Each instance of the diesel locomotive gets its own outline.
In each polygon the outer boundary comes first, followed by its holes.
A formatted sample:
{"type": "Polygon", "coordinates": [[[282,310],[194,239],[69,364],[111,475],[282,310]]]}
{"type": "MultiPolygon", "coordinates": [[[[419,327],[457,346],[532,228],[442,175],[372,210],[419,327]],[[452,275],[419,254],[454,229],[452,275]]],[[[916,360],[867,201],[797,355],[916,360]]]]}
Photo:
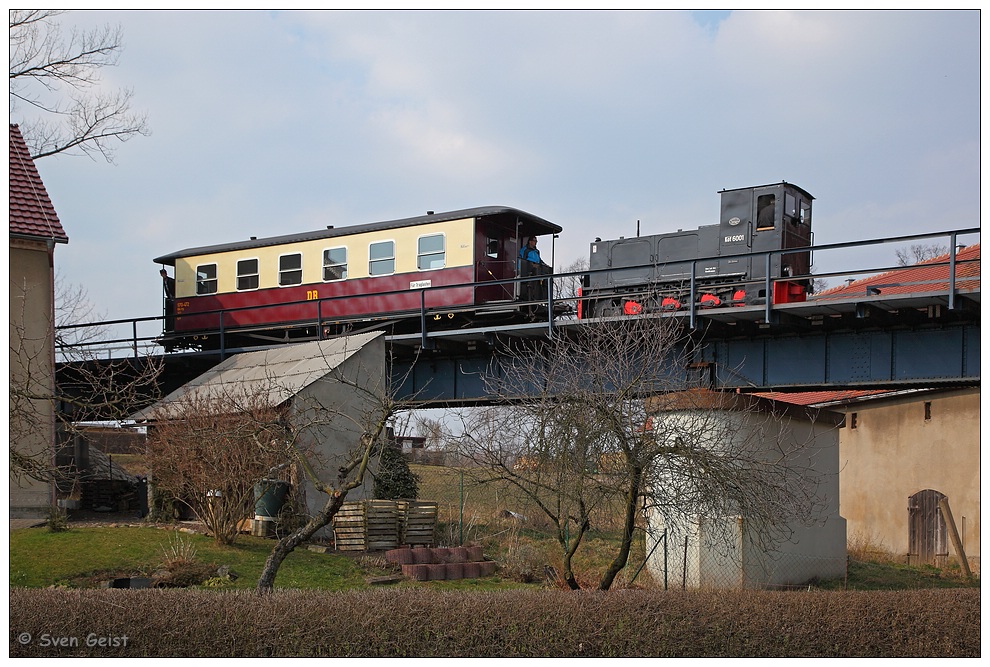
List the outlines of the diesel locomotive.
{"type": "Polygon", "coordinates": [[[689,305],[692,294],[698,306],[705,308],[762,304],[766,302],[769,274],[773,303],[804,301],[810,284],[812,232],[811,217],[813,197],[805,190],[792,184],[781,183],[721,191],[720,223],[688,230],[611,240],[596,239],[591,243],[588,274],[583,282],[579,312],[581,318],[628,315],[681,309],[689,305]]]}

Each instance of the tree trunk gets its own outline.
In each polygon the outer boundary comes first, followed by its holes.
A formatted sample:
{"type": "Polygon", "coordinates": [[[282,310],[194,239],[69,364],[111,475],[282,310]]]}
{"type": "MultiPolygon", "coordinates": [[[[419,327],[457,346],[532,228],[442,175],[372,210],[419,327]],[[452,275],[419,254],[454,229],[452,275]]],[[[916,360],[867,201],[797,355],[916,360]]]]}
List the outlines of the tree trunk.
{"type": "Polygon", "coordinates": [[[565,545],[565,552],[563,558],[563,578],[565,582],[571,590],[580,590],[580,586],[575,578],[572,567],[572,560],[589,526],[587,519],[580,527],[578,534],[571,545],[565,545]]]}
{"type": "Polygon", "coordinates": [[[623,530],[619,551],[604,575],[599,585],[599,589],[603,591],[609,590],[615,578],[627,563],[634,531],[638,500],[639,496],[643,471],[638,466],[630,470],[629,485],[625,502],[625,514],[623,530]]]}
{"type": "Polygon", "coordinates": [[[311,538],[317,531],[329,524],[344,502],[347,494],[347,489],[330,494],[323,508],[302,527],[283,538],[278,542],[267,559],[256,589],[257,594],[265,594],[272,592],[277,573],[283,561],[294,549],[311,538]]]}

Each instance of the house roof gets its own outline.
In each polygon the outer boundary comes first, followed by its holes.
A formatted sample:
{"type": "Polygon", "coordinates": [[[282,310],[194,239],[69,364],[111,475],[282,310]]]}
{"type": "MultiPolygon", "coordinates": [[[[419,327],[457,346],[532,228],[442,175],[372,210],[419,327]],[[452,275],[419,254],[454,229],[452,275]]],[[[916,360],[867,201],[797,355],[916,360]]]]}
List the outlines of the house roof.
{"type": "Polygon", "coordinates": [[[10,124],[9,174],[9,226],[11,235],[27,238],[51,239],[59,243],[67,243],[68,239],[35,165],[17,124],[10,124]]]}
{"type": "MultiPolygon", "coordinates": [[[[849,284],[824,291],[813,297],[815,301],[879,294],[910,294],[922,292],[947,292],[949,287],[950,255],[946,254],[921,263],[893,270],[855,281],[849,284]]],[[[980,290],[980,243],[957,250],[956,257],[956,290],[980,290]]]]}
{"type": "Polygon", "coordinates": [[[278,407],[307,387],[318,381],[357,353],[382,332],[370,332],[320,341],[301,343],[234,355],[181,387],[153,405],[131,416],[134,421],[159,421],[177,416],[182,407],[192,401],[209,400],[231,397],[235,399],[250,398],[255,404],[262,403],[266,407],[278,407]]]}

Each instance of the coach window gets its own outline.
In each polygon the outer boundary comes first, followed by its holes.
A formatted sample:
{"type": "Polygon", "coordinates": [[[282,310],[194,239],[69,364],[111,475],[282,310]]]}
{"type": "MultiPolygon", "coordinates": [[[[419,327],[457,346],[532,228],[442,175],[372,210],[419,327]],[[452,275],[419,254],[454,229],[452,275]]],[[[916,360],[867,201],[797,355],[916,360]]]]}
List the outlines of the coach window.
{"type": "Polygon", "coordinates": [[[258,289],[259,285],[259,260],[257,258],[251,259],[239,260],[236,265],[237,269],[236,284],[238,291],[242,291],[258,289]]]}
{"type": "Polygon", "coordinates": [[[325,249],[323,255],[323,281],[329,281],[343,280],[347,278],[347,247],[338,247],[334,248],[325,249]]]}
{"type": "Polygon", "coordinates": [[[432,235],[419,237],[418,241],[417,264],[419,270],[439,269],[445,267],[445,238],[443,234],[432,235]]]}
{"type": "Polygon", "coordinates": [[[217,264],[197,265],[196,272],[196,294],[201,295],[216,294],[218,289],[217,276],[217,264]]]}
{"type": "Polygon", "coordinates": [[[394,273],[395,269],[395,241],[383,241],[370,244],[369,249],[369,274],[373,276],[382,275],[388,275],[394,273]]]}
{"type": "Polygon", "coordinates": [[[302,257],[301,253],[292,253],[294,254],[282,255],[279,258],[279,286],[290,286],[302,284],[302,257]]]}

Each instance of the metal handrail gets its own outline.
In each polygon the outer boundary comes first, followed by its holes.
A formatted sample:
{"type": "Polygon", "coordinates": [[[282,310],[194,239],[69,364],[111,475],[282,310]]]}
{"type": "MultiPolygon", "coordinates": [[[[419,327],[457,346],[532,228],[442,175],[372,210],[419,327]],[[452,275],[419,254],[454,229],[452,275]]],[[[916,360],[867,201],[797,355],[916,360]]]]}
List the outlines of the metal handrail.
{"type": "MultiPolygon", "coordinates": [[[[701,262],[749,257],[754,258],[765,257],[766,266],[765,285],[766,292],[765,315],[767,322],[771,320],[774,306],[772,296],[774,283],[781,280],[803,279],[911,268],[901,266],[884,269],[861,269],[817,275],[810,274],[775,278],[770,275],[773,257],[811,251],[819,252],[946,237],[950,238],[948,307],[955,310],[957,302],[957,260],[955,251],[958,237],[982,232],[979,227],[956,230],[792,248],[708,256],[691,260],[689,324],[692,329],[697,328],[698,304],[697,265],[701,262]]],[[[427,292],[514,284],[543,279],[548,281],[547,304],[547,330],[550,335],[554,327],[554,306],[557,301],[566,301],[572,297],[556,297],[554,290],[554,280],[594,275],[619,270],[610,268],[575,271],[535,277],[531,276],[415,288],[420,294],[419,314],[422,346],[427,349],[431,344],[427,327],[427,313],[443,308],[426,308],[427,292]]],[[[325,303],[349,299],[387,296],[397,294],[407,294],[412,290],[400,289],[365,295],[338,295],[316,299],[199,311],[185,316],[192,317],[219,315],[220,354],[225,357],[227,350],[225,336],[230,329],[227,320],[233,313],[314,303],[317,311],[318,338],[323,339],[323,315],[325,303]]],[[[66,345],[61,349],[76,348],[126,342],[138,358],[138,342],[157,340],[152,338],[138,336],[137,324],[148,322],[163,322],[183,316],[177,313],[165,315],[63,325],[57,326],[56,330],[69,330],[127,324],[131,324],[131,336],[126,339],[102,340],[86,344],[66,345]]],[[[633,270],[657,266],[656,261],[622,268],[620,270],[633,270]]],[[[946,264],[936,263],[932,267],[946,264]]],[[[584,297],[573,297],[577,301],[584,297]]]]}

